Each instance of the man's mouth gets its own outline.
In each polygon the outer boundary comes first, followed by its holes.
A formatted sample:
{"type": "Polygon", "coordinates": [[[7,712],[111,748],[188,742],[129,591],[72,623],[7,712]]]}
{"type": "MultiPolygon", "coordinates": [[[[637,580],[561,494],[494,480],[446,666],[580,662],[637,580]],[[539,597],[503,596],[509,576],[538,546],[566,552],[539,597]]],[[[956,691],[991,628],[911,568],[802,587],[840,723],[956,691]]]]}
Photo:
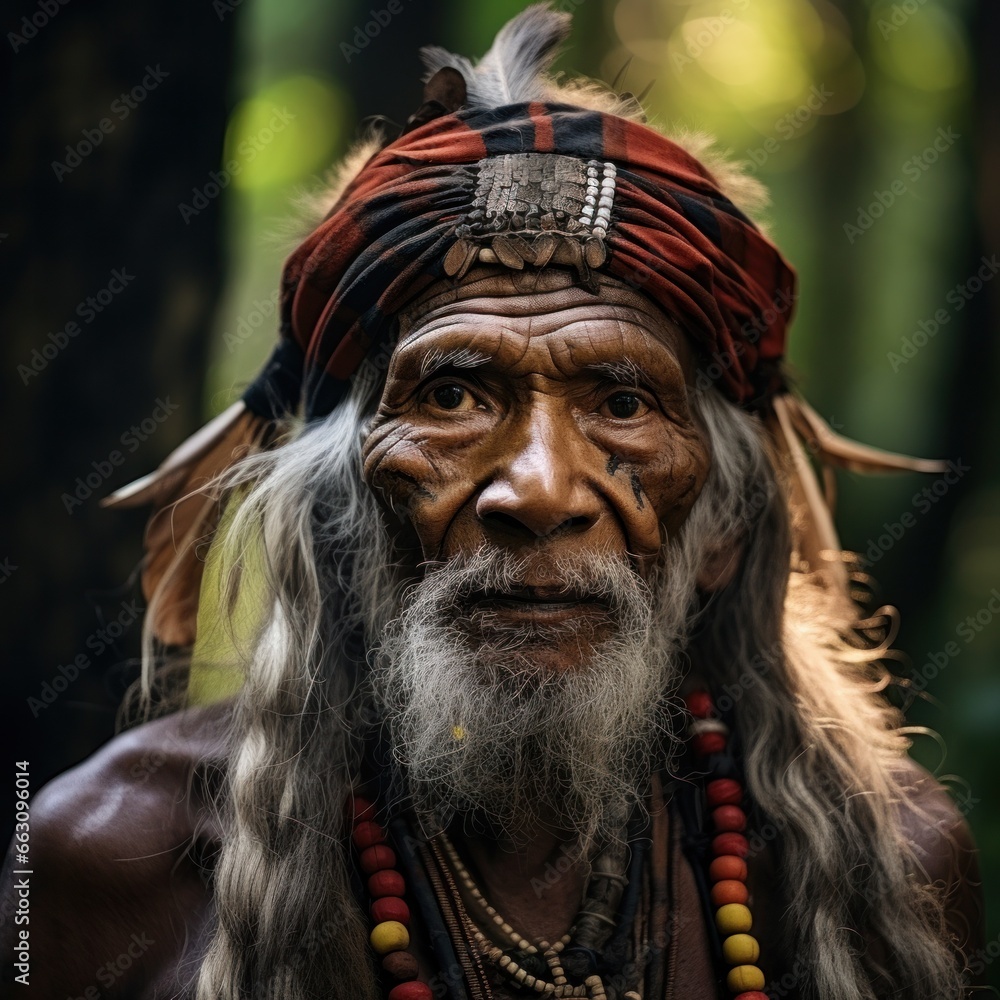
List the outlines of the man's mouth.
{"type": "Polygon", "coordinates": [[[610,605],[605,596],[594,593],[550,587],[526,587],[513,590],[477,590],[462,596],[461,607],[463,612],[475,621],[484,624],[491,621],[498,623],[556,623],[582,618],[599,618],[605,620],[610,617],[610,605]]]}

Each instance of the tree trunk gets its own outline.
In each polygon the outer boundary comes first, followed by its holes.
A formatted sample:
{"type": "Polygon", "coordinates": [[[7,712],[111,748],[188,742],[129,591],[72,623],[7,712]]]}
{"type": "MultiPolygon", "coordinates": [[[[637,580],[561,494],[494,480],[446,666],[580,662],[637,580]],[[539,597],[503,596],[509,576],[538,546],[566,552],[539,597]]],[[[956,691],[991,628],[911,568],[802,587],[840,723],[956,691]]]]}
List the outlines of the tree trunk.
{"type": "Polygon", "coordinates": [[[33,789],[111,736],[121,693],[136,673],[142,601],[133,573],[140,557],[144,511],[117,513],[100,508],[100,498],[151,469],[202,422],[202,384],[211,320],[222,278],[220,202],[210,174],[220,163],[237,17],[228,2],[126,3],[119,0],[44,4],[19,0],[17,13],[5,18],[7,66],[2,125],[6,154],[0,227],[0,314],[6,483],[0,576],[6,621],[7,717],[17,735],[16,760],[30,760],[33,789]],[[189,214],[196,188],[203,196],[189,214]]]}

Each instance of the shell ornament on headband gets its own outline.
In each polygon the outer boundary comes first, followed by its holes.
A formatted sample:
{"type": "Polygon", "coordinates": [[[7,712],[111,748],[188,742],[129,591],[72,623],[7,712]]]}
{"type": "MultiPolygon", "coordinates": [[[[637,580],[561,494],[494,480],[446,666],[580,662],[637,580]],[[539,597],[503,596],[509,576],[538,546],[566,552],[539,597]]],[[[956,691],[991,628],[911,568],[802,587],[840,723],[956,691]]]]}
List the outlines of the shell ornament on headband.
{"type": "Polygon", "coordinates": [[[584,82],[556,83],[547,72],[569,30],[570,17],[539,3],[510,22],[478,65],[436,47],[422,50],[428,72],[423,102],[397,137],[369,139],[350,155],[326,215],[286,261],[281,282],[279,345],[242,398],[170,455],[157,471],[107,499],[111,507],[153,503],[143,575],[152,635],[167,646],[192,646],[204,557],[220,516],[222,497],[214,484],[242,455],[275,445],[290,417],[318,420],[336,408],[368,353],[394,340],[401,310],[436,282],[460,282],[475,263],[515,269],[564,268],[586,289],[598,295],[596,272],[608,274],[643,293],[688,335],[713,383],[731,400],[760,414],[784,460],[790,482],[798,569],[818,572],[847,589],[830,511],[802,445],[825,463],[859,471],[938,470],[941,465],[876,451],[839,437],[787,386],[781,365],[795,298],[794,270],[737,201],[759,200],[760,185],[709,151],[703,137],[669,138],[646,124],[638,100],[584,82]]]}

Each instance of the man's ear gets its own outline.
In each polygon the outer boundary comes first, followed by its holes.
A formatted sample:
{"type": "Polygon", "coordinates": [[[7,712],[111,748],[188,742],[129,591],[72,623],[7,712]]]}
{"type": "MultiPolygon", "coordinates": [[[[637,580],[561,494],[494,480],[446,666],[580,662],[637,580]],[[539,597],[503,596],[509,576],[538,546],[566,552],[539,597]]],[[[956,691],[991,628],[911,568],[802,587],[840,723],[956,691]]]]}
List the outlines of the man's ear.
{"type": "Polygon", "coordinates": [[[696,579],[696,583],[699,589],[707,593],[714,593],[722,590],[731,582],[740,566],[744,553],[744,539],[741,537],[736,539],[722,538],[710,544],[706,552],[696,579]]]}

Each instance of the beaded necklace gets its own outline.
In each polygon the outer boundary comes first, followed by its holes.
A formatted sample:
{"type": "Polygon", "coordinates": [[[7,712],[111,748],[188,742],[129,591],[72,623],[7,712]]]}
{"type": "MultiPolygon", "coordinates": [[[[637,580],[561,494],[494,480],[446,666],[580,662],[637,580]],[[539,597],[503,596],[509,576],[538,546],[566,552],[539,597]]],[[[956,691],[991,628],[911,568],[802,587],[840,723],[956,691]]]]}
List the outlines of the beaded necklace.
{"type": "Polygon", "coordinates": [[[692,718],[689,728],[692,750],[708,771],[705,781],[705,800],[711,812],[712,832],[710,851],[712,857],[708,871],[717,930],[723,935],[722,950],[724,960],[730,967],[726,977],[726,986],[737,1000],[769,1000],[764,992],[765,976],[757,964],[760,953],[759,944],[749,933],[753,923],[749,902],[746,859],[750,847],[745,836],[747,817],[743,809],[744,791],[740,782],[731,778],[719,777],[714,766],[728,747],[729,728],[718,716],[710,695],[705,689],[691,691],[684,701],[692,718]]]}
{"type": "MultiPolygon", "coordinates": [[[[684,698],[692,720],[689,727],[692,752],[706,772],[704,792],[711,819],[711,860],[707,868],[716,926],[722,938],[722,957],[729,967],[725,983],[734,1000],[769,1000],[763,990],[766,979],[758,964],[760,952],[757,940],[749,933],[753,923],[746,880],[749,845],[744,833],[747,825],[743,786],[738,780],[718,775],[718,763],[728,744],[729,729],[718,716],[708,691],[698,689],[684,698]]],[[[466,929],[480,956],[502,972],[512,986],[544,997],[607,1000],[604,983],[593,968],[578,985],[569,983],[562,956],[577,930],[577,925],[555,943],[530,941],[514,929],[484,897],[447,836],[442,832],[436,838],[450,867],[480,918],[464,913],[466,929]],[[533,974],[512,958],[490,935],[509,947],[544,960],[546,969],[533,974]]],[[[370,912],[374,925],[370,935],[371,948],[380,956],[383,971],[397,983],[389,990],[388,1000],[433,1000],[433,990],[418,979],[418,962],[410,952],[410,909],[405,899],[407,884],[396,868],[397,856],[387,842],[387,833],[375,820],[376,808],[370,800],[356,794],[350,801],[351,836],[371,899],[370,912]]],[[[640,994],[626,991],[623,1000],[640,1000],[640,994]]]]}
{"type": "Polygon", "coordinates": [[[559,955],[572,939],[573,929],[552,945],[543,940],[534,945],[513,929],[484,898],[447,836],[443,832],[440,837],[449,860],[462,885],[490,920],[506,944],[529,955],[542,954],[551,975],[550,979],[530,974],[493,942],[479,927],[473,927],[473,937],[481,953],[518,985],[555,998],[589,997],[593,1000],[605,1000],[604,988],[599,976],[590,976],[581,987],[569,984],[559,955]]]}

